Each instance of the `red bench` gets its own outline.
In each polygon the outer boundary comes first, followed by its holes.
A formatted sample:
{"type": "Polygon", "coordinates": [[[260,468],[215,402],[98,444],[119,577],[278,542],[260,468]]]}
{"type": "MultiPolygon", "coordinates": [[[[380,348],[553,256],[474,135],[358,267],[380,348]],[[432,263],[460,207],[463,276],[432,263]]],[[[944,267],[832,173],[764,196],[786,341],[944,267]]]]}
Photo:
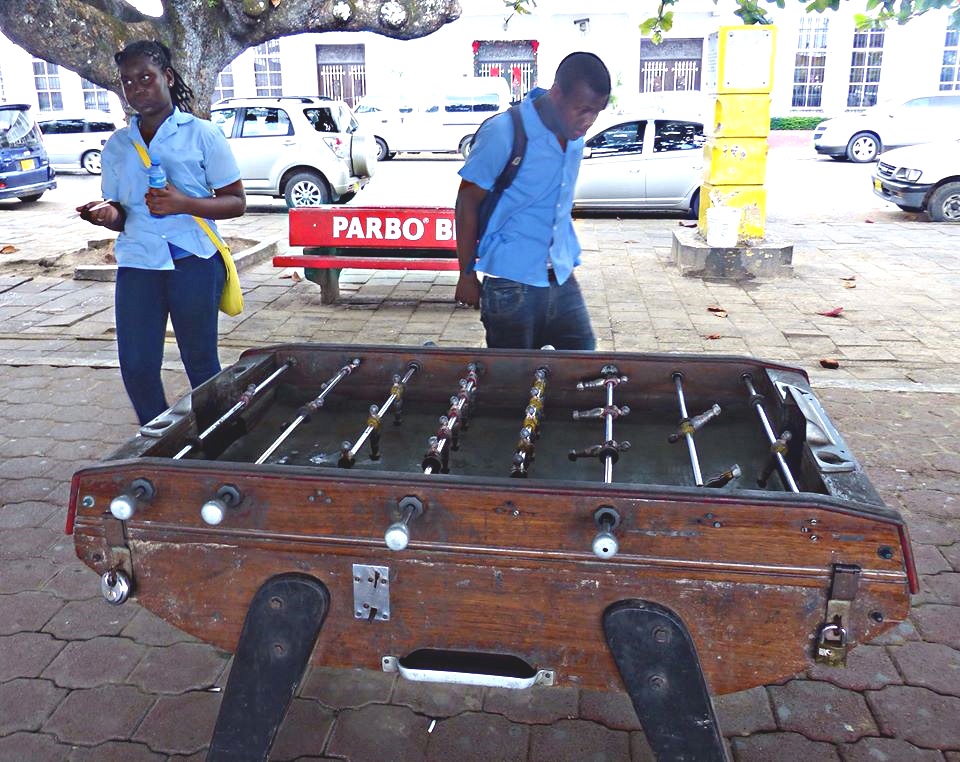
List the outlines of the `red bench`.
{"type": "Polygon", "coordinates": [[[272,263],[278,267],[303,267],[307,278],[321,286],[321,303],[334,303],[339,296],[339,273],[344,268],[458,271],[453,209],[434,207],[385,208],[339,206],[290,209],[289,215],[289,245],[303,247],[303,254],[275,256],[272,263]]]}

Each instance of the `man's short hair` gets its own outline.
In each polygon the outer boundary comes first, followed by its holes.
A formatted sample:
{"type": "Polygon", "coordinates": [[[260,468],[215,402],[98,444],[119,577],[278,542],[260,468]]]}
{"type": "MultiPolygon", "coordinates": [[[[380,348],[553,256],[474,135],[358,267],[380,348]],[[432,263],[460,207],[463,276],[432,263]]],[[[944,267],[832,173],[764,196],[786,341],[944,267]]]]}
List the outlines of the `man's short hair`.
{"type": "Polygon", "coordinates": [[[611,92],[611,81],[608,69],[599,57],[592,53],[580,51],[569,54],[562,60],[557,69],[555,77],[555,82],[563,92],[569,93],[577,82],[582,82],[589,86],[598,96],[609,96],[611,92]]]}

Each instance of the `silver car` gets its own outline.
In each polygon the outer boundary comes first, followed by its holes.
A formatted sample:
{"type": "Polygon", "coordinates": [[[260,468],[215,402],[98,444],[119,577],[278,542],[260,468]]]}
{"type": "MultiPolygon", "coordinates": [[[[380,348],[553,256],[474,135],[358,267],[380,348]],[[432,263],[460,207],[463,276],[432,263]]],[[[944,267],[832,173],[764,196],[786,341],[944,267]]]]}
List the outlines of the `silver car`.
{"type": "Polygon", "coordinates": [[[108,115],[100,111],[81,115],[43,115],[38,118],[38,124],[43,134],[43,141],[51,164],[71,168],[82,168],[91,174],[97,175],[101,174],[101,150],[106,141],[118,127],[108,115]]]}
{"type": "Polygon", "coordinates": [[[704,167],[703,148],[705,141],[702,122],[691,119],[668,118],[661,115],[603,114],[586,136],[583,158],[575,191],[574,208],[580,210],[625,210],[685,212],[695,218],[699,212],[699,199],[704,167]]]}
{"type": "Polygon", "coordinates": [[[223,131],[238,163],[244,188],[248,195],[266,195],[285,199],[289,207],[314,206],[349,200],[373,175],[376,165],[376,145],[372,136],[363,133],[346,103],[313,96],[297,97],[260,97],[227,99],[214,104],[210,120],[223,131]]]}

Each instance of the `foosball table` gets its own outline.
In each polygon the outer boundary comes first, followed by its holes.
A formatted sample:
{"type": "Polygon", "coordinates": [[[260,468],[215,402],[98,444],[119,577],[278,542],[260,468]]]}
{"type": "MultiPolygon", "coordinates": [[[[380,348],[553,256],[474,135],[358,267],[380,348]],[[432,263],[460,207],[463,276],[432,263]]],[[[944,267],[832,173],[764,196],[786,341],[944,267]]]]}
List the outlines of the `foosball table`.
{"type": "Polygon", "coordinates": [[[514,688],[561,684],[628,692],[652,748],[661,760],[726,758],[710,697],[778,681],[819,662],[842,667],[849,649],[905,619],[917,580],[902,516],[883,504],[800,370],[741,357],[289,344],[250,351],[147,425],[101,463],[74,474],[68,522],[80,558],[99,574],[102,595],[116,605],[131,597],[171,624],[235,655],[207,759],[264,759],[308,664],[398,671],[406,679],[514,688]]]}

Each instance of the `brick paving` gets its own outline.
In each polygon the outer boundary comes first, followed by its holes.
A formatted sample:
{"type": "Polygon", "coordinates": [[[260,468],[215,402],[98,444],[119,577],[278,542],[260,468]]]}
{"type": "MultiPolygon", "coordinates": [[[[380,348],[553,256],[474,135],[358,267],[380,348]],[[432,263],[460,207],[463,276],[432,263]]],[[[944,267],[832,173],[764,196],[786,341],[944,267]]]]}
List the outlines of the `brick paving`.
{"type": "MultiPolygon", "coordinates": [[[[808,369],[818,395],[887,503],[904,512],[911,530],[922,582],[906,623],[852,652],[846,671],[817,667],[779,683],[716,698],[719,721],[735,762],[826,761],[960,762],[960,345],[958,229],[895,214],[868,224],[775,223],[769,233],[795,243],[793,278],[737,284],[683,278],[672,265],[669,246],[676,219],[585,219],[578,222],[586,252],[580,278],[603,349],[743,353],[808,369]],[[820,368],[821,358],[837,359],[837,370],[820,368]],[[842,305],[838,319],[816,314],[842,305]]],[[[73,556],[72,541],[62,531],[71,473],[103,456],[134,432],[134,420],[116,371],[111,285],[8,270],[0,272],[0,679],[0,762],[199,760],[205,755],[230,658],[160,621],[133,602],[111,608],[99,596],[97,578],[73,556]]],[[[273,747],[274,760],[519,760],[649,760],[653,758],[625,695],[563,688],[519,692],[408,684],[387,673],[313,668],[308,674],[273,747]]],[[[292,340],[480,346],[483,334],[475,313],[452,307],[454,280],[449,274],[346,271],[339,305],[321,305],[317,286],[263,263],[243,272],[248,307],[242,316],[222,320],[222,356],[227,363],[248,347],[292,340]]],[[[40,214],[31,211],[5,239],[33,259],[84,247],[86,231],[69,223],[43,234],[40,214]]],[[[265,212],[223,225],[228,235],[258,240],[283,236],[285,217],[265,212]]],[[[171,401],[186,390],[174,344],[169,344],[164,368],[171,401]]]]}

